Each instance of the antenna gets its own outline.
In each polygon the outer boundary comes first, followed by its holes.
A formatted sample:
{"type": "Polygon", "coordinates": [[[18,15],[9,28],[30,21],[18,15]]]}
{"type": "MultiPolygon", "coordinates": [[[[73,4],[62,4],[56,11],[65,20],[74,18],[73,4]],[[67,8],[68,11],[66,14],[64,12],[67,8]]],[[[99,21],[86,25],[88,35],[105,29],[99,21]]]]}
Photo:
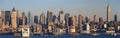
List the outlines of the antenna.
{"type": "Polygon", "coordinates": [[[108,6],[110,4],[110,0],[108,0],[108,6]]]}

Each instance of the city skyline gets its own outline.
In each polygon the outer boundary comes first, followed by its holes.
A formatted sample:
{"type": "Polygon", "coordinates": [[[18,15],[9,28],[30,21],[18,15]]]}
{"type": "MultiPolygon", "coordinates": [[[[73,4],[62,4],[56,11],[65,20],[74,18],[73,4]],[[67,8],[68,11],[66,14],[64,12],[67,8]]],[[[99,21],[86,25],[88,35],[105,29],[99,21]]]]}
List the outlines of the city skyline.
{"type": "MultiPolygon", "coordinates": [[[[59,0],[40,0],[42,1],[36,0],[37,1],[29,0],[31,1],[25,0],[27,1],[23,0],[22,1],[18,0],[14,0],[10,1],[4,0],[0,0],[1,2],[0,1],[1,7],[0,5],[0,10],[12,10],[10,9],[15,8],[19,10],[20,12],[19,13],[25,12],[26,14],[26,16],[29,11],[34,15],[40,15],[42,13],[47,14],[47,10],[49,10],[53,12],[53,14],[58,15],[59,13],[59,11],[63,10],[65,14],[66,13],[70,13],[70,15],[77,15],[78,17],[78,14],[82,14],[81,15],[90,17],[92,21],[92,19],[94,14],[96,14],[97,17],[101,17],[105,20],[106,20],[107,8],[108,0],[89,0],[91,1],[87,0],[68,0],[70,1],[66,0],[67,1],[59,0]],[[24,3],[21,3],[22,2],[24,3]]],[[[119,11],[120,9],[119,0],[111,0],[110,3],[111,8],[112,10],[111,9],[112,13],[111,11],[112,16],[111,14],[112,20],[114,20],[114,14],[117,14],[118,18],[118,21],[120,19],[119,15],[120,17],[119,13],[120,15],[119,11]]]]}

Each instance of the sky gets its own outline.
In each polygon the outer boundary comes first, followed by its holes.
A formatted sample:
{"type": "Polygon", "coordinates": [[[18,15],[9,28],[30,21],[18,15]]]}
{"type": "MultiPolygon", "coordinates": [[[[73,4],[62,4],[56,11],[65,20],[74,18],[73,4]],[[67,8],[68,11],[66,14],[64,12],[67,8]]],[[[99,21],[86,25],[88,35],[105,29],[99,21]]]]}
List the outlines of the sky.
{"type": "MultiPolygon", "coordinates": [[[[12,8],[15,8],[19,10],[19,13],[24,12],[27,14],[29,11],[34,15],[40,15],[41,13],[45,13],[46,15],[47,11],[48,10],[53,12],[53,14],[58,15],[59,13],[59,11],[63,10],[65,14],[66,13],[70,13],[72,15],[76,15],[80,14],[84,16],[87,16],[92,19],[94,14],[98,15],[96,16],[98,17],[102,17],[105,21],[106,19],[107,8],[108,0],[0,0],[0,10],[12,10],[12,8]]],[[[117,14],[119,21],[120,19],[120,0],[110,0],[110,4],[112,11],[112,15],[111,16],[113,20],[114,14],[117,14]]]]}

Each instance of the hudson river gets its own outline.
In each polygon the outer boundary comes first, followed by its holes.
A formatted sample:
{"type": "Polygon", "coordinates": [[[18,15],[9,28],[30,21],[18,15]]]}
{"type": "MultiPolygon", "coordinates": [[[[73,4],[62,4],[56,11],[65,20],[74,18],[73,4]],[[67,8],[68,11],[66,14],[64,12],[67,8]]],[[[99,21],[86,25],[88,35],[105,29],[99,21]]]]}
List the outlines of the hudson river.
{"type": "MultiPolygon", "coordinates": [[[[88,35],[84,34],[75,36],[65,34],[65,35],[53,36],[44,36],[34,35],[30,35],[30,37],[28,38],[120,38],[120,35],[115,35],[117,36],[103,34],[94,36],[92,35],[88,35]]],[[[12,35],[0,35],[0,38],[23,38],[21,37],[15,37],[12,35]]]]}

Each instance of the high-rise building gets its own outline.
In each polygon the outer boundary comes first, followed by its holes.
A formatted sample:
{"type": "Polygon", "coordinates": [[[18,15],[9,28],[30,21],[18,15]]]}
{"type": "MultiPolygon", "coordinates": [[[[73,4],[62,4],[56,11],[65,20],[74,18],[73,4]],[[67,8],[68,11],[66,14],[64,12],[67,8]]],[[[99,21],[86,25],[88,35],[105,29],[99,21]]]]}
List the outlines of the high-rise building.
{"type": "Polygon", "coordinates": [[[117,15],[115,13],[114,17],[114,21],[117,21],[117,15]]]}
{"type": "Polygon", "coordinates": [[[2,11],[0,9],[0,16],[1,18],[1,13],[2,11]]]}
{"type": "Polygon", "coordinates": [[[32,24],[31,20],[32,22],[31,18],[32,20],[31,16],[31,12],[28,12],[27,24],[30,25],[32,25],[31,22],[32,24]]]}
{"type": "Polygon", "coordinates": [[[54,24],[56,24],[56,26],[59,22],[58,18],[56,18],[58,17],[54,18],[54,24]]]}
{"type": "Polygon", "coordinates": [[[103,22],[103,21],[102,17],[99,17],[99,22],[103,22]]]}
{"type": "Polygon", "coordinates": [[[69,17],[68,24],[70,26],[72,26],[72,17],[69,17]]]}
{"type": "Polygon", "coordinates": [[[7,23],[11,24],[11,11],[1,11],[1,17],[3,20],[5,25],[7,23]]]}
{"type": "Polygon", "coordinates": [[[5,11],[5,25],[7,23],[11,24],[11,11],[5,11]]]}
{"type": "Polygon", "coordinates": [[[24,12],[22,12],[22,24],[25,25],[27,24],[27,18],[24,12]]]}
{"type": "Polygon", "coordinates": [[[17,17],[18,11],[17,9],[16,11],[14,7],[12,10],[11,16],[12,24],[12,28],[17,28],[17,17]]]}
{"type": "Polygon", "coordinates": [[[1,11],[1,17],[3,20],[3,24],[5,20],[5,11],[1,11]]]}
{"type": "Polygon", "coordinates": [[[0,18],[0,30],[2,30],[3,26],[3,21],[1,17],[0,18]]]}
{"type": "Polygon", "coordinates": [[[86,33],[90,33],[90,27],[89,23],[86,23],[86,33]]]}
{"type": "Polygon", "coordinates": [[[4,25],[5,23],[5,11],[1,11],[1,18],[3,22],[4,25]]]}
{"type": "Polygon", "coordinates": [[[72,24],[73,26],[77,26],[77,17],[76,16],[72,16],[72,24]]]}
{"type": "Polygon", "coordinates": [[[53,20],[54,24],[58,24],[59,22],[58,17],[55,15],[53,15],[53,20]]]}
{"type": "Polygon", "coordinates": [[[38,16],[34,16],[34,23],[36,24],[40,23],[38,21],[38,16]]]}
{"type": "Polygon", "coordinates": [[[99,17],[99,19],[98,28],[102,28],[103,24],[104,24],[104,22],[102,18],[103,17],[99,17]]]}
{"type": "Polygon", "coordinates": [[[84,16],[80,15],[78,17],[78,25],[81,26],[83,21],[83,17],[84,16]]]}
{"type": "Polygon", "coordinates": [[[85,23],[88,23],[90,20],[86,15],[85,19],[85,23]]]}
{"type": "Polygon", "coordinates": [[[68,27],[69,25],[69,18],[70,14],[68,13],[66,13],[65,16],[65,27],[68,27]]]}
{"type": "Polygon", "coordinates": [[[94,15],[93,20],[94,23],[98,22],[97,17],[98,16],[94,15]]]}
{"type": "Polygon", "coordinates": [[[65,12],[61,11],[59,13],[59,19],[60,23],[63,23],[64,21],[64,13],[65,12]]]}
{"type": "Polygon", "coordinates": [[[47,24],[50,22],[52,22],[52,12],[51,11],[47,11],[47,24]]]}
{"type": "Polygon", "coordinates": [[[23,25],[22,21],[23,22],[22,20],[22,16],[19,16],[18,19],[18,25],[23,25]]]}
{"type": "Polygon", "coordinates": [[[42,24],[46,24],[46,18],[44,13],[43,12],[40,16],[40,18],[39,23],[42,24]]]}
{"type": "Polygon", "coordinates": [[[31,18],[30,16],[31,19],[30,21],[32,26],[34,23],[34,17],[31,13],[31,18]]]}
{"type": "Polygon", "coordinates": [[[107,21],[111,21],[111,9],[110,4],[110,0],[109,1],[107,7],[107,21]]]}
{"type": "Polygon", "coordinates": [[[78,17],[78,26],[80,30],[81,33],[82,29],[83,17],[84,16],[80,15],[78,17]]]}

